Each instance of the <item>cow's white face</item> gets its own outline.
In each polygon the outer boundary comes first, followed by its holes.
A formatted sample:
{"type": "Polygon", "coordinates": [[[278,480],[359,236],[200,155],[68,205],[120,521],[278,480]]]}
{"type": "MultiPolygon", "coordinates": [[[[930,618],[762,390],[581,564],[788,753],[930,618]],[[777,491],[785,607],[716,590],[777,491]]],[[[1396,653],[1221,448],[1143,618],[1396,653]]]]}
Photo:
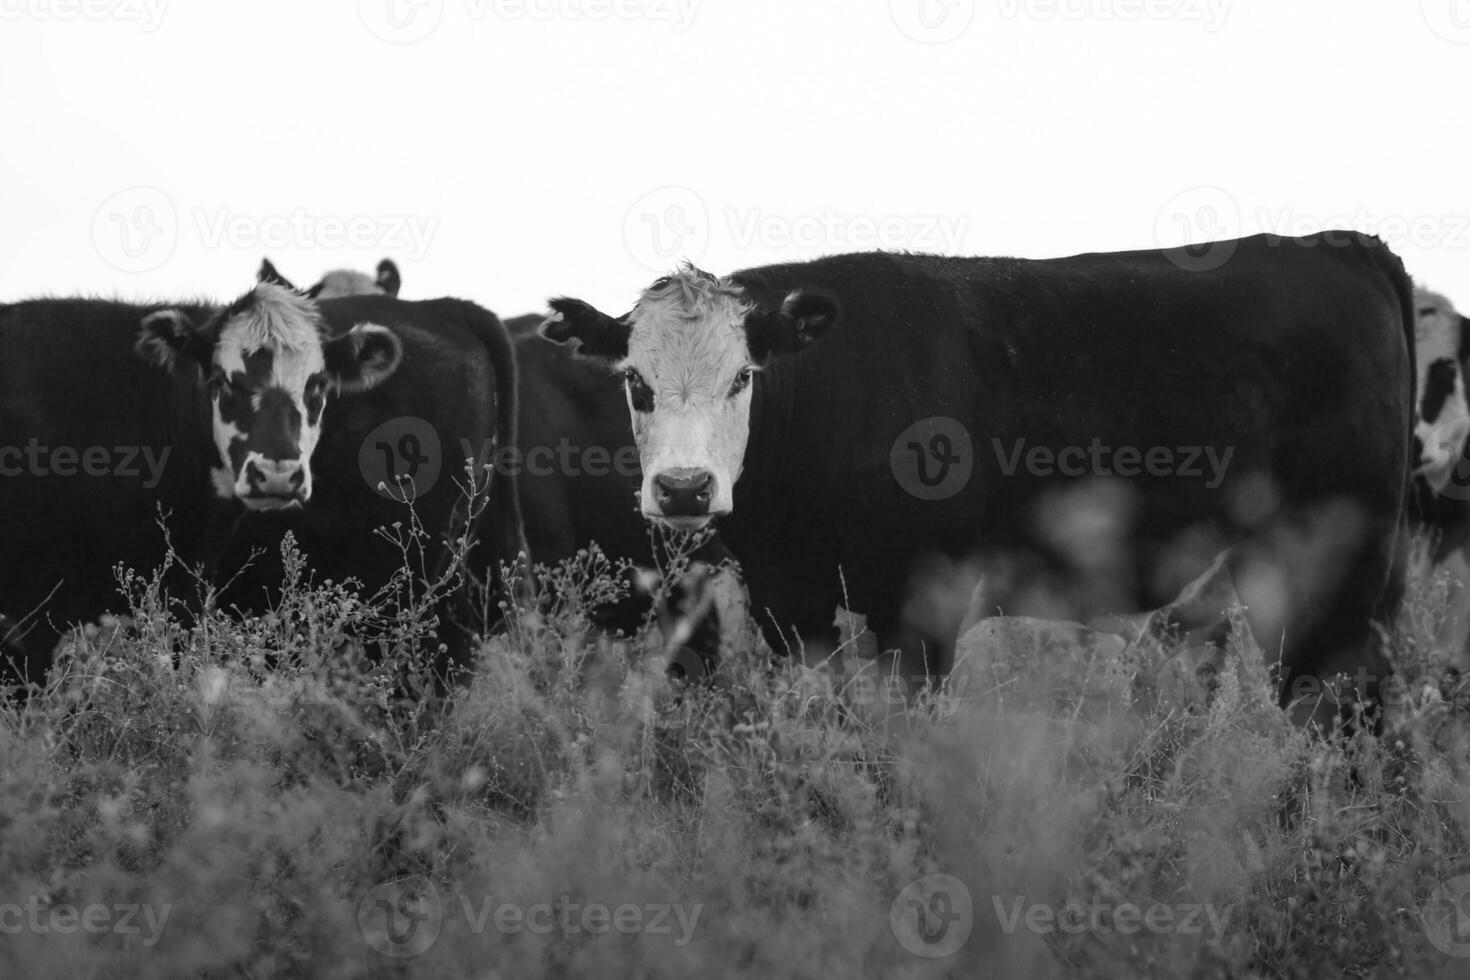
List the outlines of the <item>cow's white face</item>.
{"type": "Polygon", "coordinates": [[[835,318],[835,303],[825,295],[792,293],[779,311],[757,311],[739,285],[687,266],[647,288],[628,315],[617,321],[576,300],[553,300],[553,313],[542,326],[542,335],[558,343],[579,340],[582,355],[605,360],[623,375],[633,432],[642,465],[641,510],[645,516],[682,529],[694,529],[733,509],[733,487],[741,471],[749,434],[753,380],[770,355],[799,348],[825,330],[835,318]]]}
{"type": "Polygon", "coordinates": [[[366,390],[392,374],[401,358],[401,346],[393,332],[374,324],[358,324],[341,337],[327,338],[314,303],[278,285],[262,284],[199,326],[178,310],[162,310],[145,317],[138,345],[140,355],[176,370],[203,370],[210,392],[213,434],[218,457],[211,476],[217,496],[238,498],[248,509],[269,510],[301,505],[312,495],[311,457],[321,433],[323,411],[329,392],[366,390]]]}
{"type": "Polygon", "coordinates": [[[1467,403],[1463,364],[1461,360],[1462,319],[1446,298],[1424,290],[1415,290],[1417,380],[1418,402],[1416,406],[1414,443],[1420,452],[1415,467],[1435,490],[1445,486],[1470,437],[1470,407],[1467,403]]]}
{"type": "Polygon", "coordinates": [[[674,277],[644,293],[629,317],[628,354],[615,365],[623,374],[633,431],[642,466],[641,511],[646,517],[660,518],[676,526],[698,526],[733,509],[733,486],[740,473],[749,432],[752,381],[757,368],[749,348],[743,322],[750,309],[737,289],[716,281],[674,277]]]}

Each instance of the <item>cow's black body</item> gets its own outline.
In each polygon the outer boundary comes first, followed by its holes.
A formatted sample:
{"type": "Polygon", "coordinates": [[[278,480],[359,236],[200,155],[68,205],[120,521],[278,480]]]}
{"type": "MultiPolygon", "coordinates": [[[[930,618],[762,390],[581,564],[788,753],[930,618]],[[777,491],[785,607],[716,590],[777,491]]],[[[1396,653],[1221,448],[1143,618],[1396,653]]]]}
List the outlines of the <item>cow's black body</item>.
{"type": "MultiPolygon", "coordinates": [[[[0,447],[45,447],[48,463],[0,475],[0,612],[22,626],[10,629],[9,655],[25,680],[42,679],[60,630],[107,610],[125,610],[112,566],[119,562],[144,573],[158,567],[165,555],[165,540],[157,522],[161,507],[175,551],[188,563],[211,565],[242,512],[238,502],[217,497],[208,472],[219,460],[211,430],[209,395],[202,377],[162,369],[139,358],[134,350],[142,317],[165,307],[83,299],[29,301],[0,307],[0,447]],[[93,448],[108,452],[107,475],[56,475],[54,451],[67,448],[80,455],[93,448]],[[143,452],[146,448],[156,458],[168,452],[160,481],[151,488],[143,452]]],[[[203,317],[206,307],[181,307],[203,317]]]]}
{"type": "MultiPolygon", "coordinates": [[[[1387,668],[1370,639],[1370,617],[1388,615],[1400,599],[1403,572],[1396,558],[1404,504],[1414,380],[1411,291],[1399,260],[1376,240],[1339,235],[1334,242],[1256,237],[1239,241],[1228,261],[1213,271],[1187,271],[1160,251],[1096,254],[1041,261],[863,254],[746,270],[731,276],[761,309],[776,309],[792,290],[823,291],[841,304],[836,326],[805,350],[773,361],[757,379],[748,447],[732,513],[720,521],[722,535],[743,566],[753,603],[774,646],[829,634],[838,603],[865,614],[883,644],[904,646],[910,670],[923,640],[930,672],[947,670],[951,637],[917,635],[901,621],[905,578],[926,555],[1033,555],[1051,552],[1036,509],[1047,493],[1078,481],[1002,471],[994,439],[1008,452],[1018,438],[1033,446],[1234,447],[1227,479],[1213,490],[1200,479],[1149,477],[1127,480],[1133,496],[1124,592],[1142,609],[1166,601],[1225,545],[1236,545],[1242,563],[1269,552],[1285,563],[1290,586],[1306,557],[1290,543],[1323,504],[1346,503],[1363,523],[1336,529],[1349,544],[1336,561],[1341,574],[1326,594],[1299,597],[1284,638],[1261,637],[1269,651],[1282,646],[1287,676],[1366,670],[1368,694],[1387,668]],[[936,415],[960,421],[973,441],[974,471],[962,490],[946,500],[922,501],[899,485],[889,461],[895,440],[910,424],[936,415]],[[1269,475],[1280,506],[1269,521],[1240,507],[1245,479],[1269,475]]],[[[1068,609],[1079,618],[1104,610],[1068,609]]]]}

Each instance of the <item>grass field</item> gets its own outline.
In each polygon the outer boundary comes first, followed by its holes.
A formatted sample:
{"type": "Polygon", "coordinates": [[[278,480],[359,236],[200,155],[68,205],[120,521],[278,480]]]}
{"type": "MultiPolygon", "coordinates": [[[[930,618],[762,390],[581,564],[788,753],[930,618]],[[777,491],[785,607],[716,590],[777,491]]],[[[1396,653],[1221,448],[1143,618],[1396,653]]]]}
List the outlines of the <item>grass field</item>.
{"type": "Polygon", "coordinates": [[[301,568],[273,616],[246,620],[214,612],[186,630],[147,578],[130,581],[131,615],[73,634],[46,690],[0,718],[0,977],[716,977],[1123,977],[1362,976],[1470,976],[1470,876],[1466,782],[1468,693],[1427,639],[1444,604],[1444,581],[1416,586],[1391,637],[1407,692],[1385,736],[1332,745],[1292,729],[1268,692],[1260,649],[1237,642],[1208,705],[1167,696],[1168,650],[993,682],[985,673],[876,724],[861,685],[759,655],[752,635],[707,684],[671,685],[655,635],[621,644],[586,637],[585,599],[614,585],[591,556],[560,573],[555,608],[483,644],[474,683],[447,701],[420,695],[433,686],[411,652],[429,629],[421,608],[384,620],[346,584],[314,584],[301,568]],[[372,626],[399,652],[368,661],[347,640],[372,626]]]}

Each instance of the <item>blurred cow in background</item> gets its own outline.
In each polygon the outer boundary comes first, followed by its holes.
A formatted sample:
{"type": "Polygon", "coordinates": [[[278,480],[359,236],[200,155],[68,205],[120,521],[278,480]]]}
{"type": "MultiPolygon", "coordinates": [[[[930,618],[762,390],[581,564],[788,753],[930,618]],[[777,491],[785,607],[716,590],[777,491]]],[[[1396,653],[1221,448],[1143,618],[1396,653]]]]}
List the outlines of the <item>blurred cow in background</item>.
{"type": "Polygon", "coordinates": [[[1423,581],[1443,571],[1450,577],[1448,605],[1436,639],[1462,669],[1470,666],[1466,648],[1470,635],[1470,455],[1470,406],[1467,402],[1466,368],[1470,353],[1470,320],[1458,313],[1447,297],[1418,288],[1414,295],[1416,319],[1415,341],[1418,366],[1418,401],[1415,407],[1414,472],[1408,508],[1416,533],[1410,572],[1423,581]]]}
{"type": "Polygon", "coordinates": [[[318,283],[304,290],[298,289],[292,282],[281,275],[269,259],[263,259],[257,274],[258,281],[274,283],[301,293],[308,298],[324,300],[352,295],[381,294],[397,297],[401,284],[401,276],[395,263],[390,259],[384,258],[378,265],[374,277],[355,270],[340,269],[327,272],[318,283]]]}

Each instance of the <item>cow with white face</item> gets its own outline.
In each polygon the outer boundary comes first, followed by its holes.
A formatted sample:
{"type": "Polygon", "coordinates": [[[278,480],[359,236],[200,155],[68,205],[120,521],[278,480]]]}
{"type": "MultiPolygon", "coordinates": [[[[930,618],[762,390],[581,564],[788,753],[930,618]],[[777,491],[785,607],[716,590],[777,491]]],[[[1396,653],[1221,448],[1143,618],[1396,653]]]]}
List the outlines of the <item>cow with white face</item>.
{"type": "Polygon", "coordinates": [[[367,391],[394,372],[401,357],[401,345],[392,331],[372,323],[359,323],[340,336],[328,336],[314,303],[281,286],[262,283],[227,307],[198,322],[190,311],[172,307],[145,316],[135,349],[143,357],[177,372],[202,372],[209,385],[218,462],[210,473],[217,497],[238,499],[248,510],[272,510],[301,505],[312,495],[311,455],[321,434],[323,408],[330,393],[367,391]]]}
{"type": "Polygon", "coordinates": [[[741,471],[749,433],[752,379],[771,356],[799,349],[822,333],[835,317],[835,302],[821,293],[793,292],[777,312],[757,312],[737,283],[710,275],[687,264],[675,274],[659,279],[643,293],[630,313],[615,320],[577,299],[551,300],[552,313],[541,327],[542,336],[557,343],[579,341],[582,355],[612,361],[623,376],[633,430],[642,465],[641,511],[646,516],[682,530],[694,530],[734,508],[733,489],[741,471]]]}
{"type": "Polygon", "coordinates": [[[1468,353],[1465,320],[1444,296],[1417,288],[1414,297],[1416,312],[1416,349],[1419,399],[1415,427],[1416,471],[1436,492],[1442,490],[1451,478],[1457,461],[1462,457],[1470,430],[1470,407],[1467,403],[1463,366],[1468,353]]]}
{"type": "Polygon", "coordinates": [[[1322,249],[1323,240],[1258,236],[1231,243],[1231,261],[1215,271],[1182,274],[1176,256],[1164,251],[1093,254],[1046,260],[861,253],[741,270],[719,279],[686,266],[643,291],[628,314],[612,318],[575,299],[554,299],[542,335],[622,374],[641,466],[641,514],[682,529],[716,523],[746,577],[752,608],[772,649],[819,656],[835,648],[834,608],[861,613],[901,680],[916,685],[948,674],[964,602],[953,603],[931,570],[976,566],[1015,570],[1010,593],[1054,616],[1086,621],[1100,614],[1161,607],[1227,547],[1236,558],[1231,573],[1252,586],[1250,627],[1266,649],[1280,652],[1279,697],[1305,718],[1324,725],[1342,720],[1322,692],[1342,680],[1370,708],[1389,669],[1374,626],[1394,614],[1403,581],[1395,559],[1410,461],[1413,323],[1412,287],[1396,255],[1366,236],[1322,249]],[[1105,590],[1062,539],[1093,489],[1119,501],[1105,590]],[[1185,458],[1206,448],[1231,457],[1209,480],[1185,458]],[[1134,464],[1167,454],[1180,465],[1168,473],[1134,464]],[[1241,507],[1264,481],[1273,494],[1257,511],[1241,507]]]}
{"type": "Polygon", "coordinates": [[[1412,459],[1415,467],[1409,509],[1415,532],[1411,569],[1415,577],[1426,582],[1441,573],[1447,573],[1450,583],[1445,612],[1436,635],[1437,642],[1461,668],[1470,668],[1470,558],[1470,428],[1470,406],[1467,402],[1465,372],[1470,350],[1470,322],[1458,313],[1447,297],[1422,289],[1414,290],[1419,397],[1416,409],[1412,459]]]}

